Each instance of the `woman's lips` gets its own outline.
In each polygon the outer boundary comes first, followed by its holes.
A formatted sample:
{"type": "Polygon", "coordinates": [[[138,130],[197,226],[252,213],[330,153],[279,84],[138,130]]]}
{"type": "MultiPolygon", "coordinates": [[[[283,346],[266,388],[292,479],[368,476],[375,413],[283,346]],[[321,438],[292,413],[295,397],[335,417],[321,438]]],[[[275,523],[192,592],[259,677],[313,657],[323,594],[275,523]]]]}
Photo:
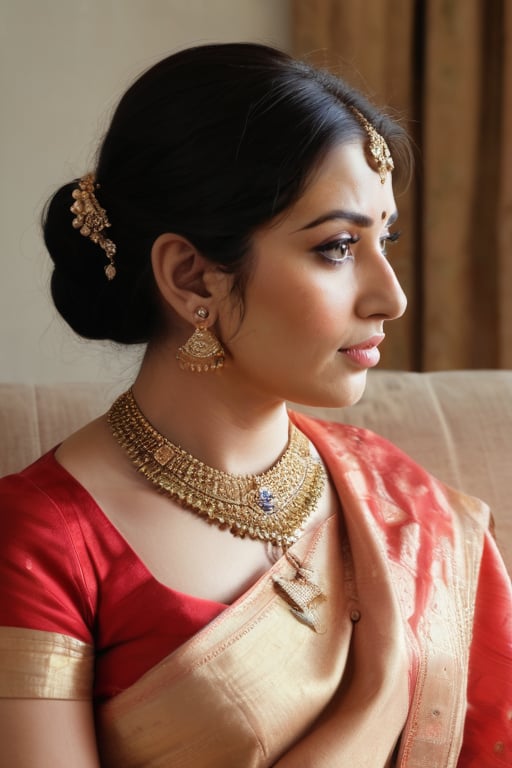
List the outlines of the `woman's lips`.
{"type": "Polygon", "coordinates": [[[358,344],[338,350],[361,368],[370,368],[377,365],[380,359],[380,353],[377,347],[385,339],[385,334],[377,334],[358,344]]]}

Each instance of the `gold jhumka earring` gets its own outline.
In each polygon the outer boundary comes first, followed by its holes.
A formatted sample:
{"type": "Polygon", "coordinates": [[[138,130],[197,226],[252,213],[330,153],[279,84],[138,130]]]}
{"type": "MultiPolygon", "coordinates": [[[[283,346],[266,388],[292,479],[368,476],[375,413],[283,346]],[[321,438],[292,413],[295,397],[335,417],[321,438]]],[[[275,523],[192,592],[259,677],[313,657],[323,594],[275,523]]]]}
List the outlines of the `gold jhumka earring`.
{"type": "Polygon", "coordinates": [[[195,331],[183,346],[179,347],[176,357],[182,369],[188,371],[201,373],[222,368],[225,358],[224,350],[216,336],[209,330],[205,323],[209,316],[209,310],[201,306],[194,311],[197,318],[195,331]]]}

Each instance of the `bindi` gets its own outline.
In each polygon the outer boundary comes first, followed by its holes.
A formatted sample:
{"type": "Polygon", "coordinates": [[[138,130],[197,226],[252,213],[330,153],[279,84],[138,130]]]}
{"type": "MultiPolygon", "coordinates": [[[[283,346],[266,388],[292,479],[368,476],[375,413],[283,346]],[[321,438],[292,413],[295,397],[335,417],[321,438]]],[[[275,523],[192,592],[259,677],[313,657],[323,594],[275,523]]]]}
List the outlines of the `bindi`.
{"type": "Polygon", "coordinates": [[[383,211],[381,215],[381,220],[384,221],[387,217],[386,211],[383,211]]]}

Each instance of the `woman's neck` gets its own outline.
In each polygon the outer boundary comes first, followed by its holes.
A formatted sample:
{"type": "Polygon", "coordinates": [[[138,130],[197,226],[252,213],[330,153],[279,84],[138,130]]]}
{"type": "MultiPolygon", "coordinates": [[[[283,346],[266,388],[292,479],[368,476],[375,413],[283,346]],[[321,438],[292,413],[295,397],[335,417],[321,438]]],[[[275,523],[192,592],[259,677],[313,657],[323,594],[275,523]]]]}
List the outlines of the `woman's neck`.
{"type": "Polygon", "coordinates": [[[136,401],[149,422],[168,439],[208,465],[233,474],[255,474],[265,471],[280,457],[288,442],[288,417],[285,404],[282,400],[274,399],[238,386],[226,371],[202,373],[193,373],[181,370],[167,349],[155,348],[147,351],[133,388],[136,401]]]}

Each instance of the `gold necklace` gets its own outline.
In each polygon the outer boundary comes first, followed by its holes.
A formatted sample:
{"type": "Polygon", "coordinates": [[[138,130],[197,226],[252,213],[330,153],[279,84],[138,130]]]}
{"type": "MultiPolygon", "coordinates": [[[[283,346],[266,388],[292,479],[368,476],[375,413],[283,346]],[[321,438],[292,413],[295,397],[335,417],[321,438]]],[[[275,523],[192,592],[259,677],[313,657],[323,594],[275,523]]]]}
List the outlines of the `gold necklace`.
{"type": "Polygon", "coordinates": [[[114,437],[128,455],[135,467],[163,493],[208,521],[242,538],[246,536],[280,546],[284,550],[298,539],[308,518],[315,509],[322,494],[325,482],[325,471],[318,457],[312,454],[310,440],[290,422],[290,436],[288,446],[281,458],[267,471],[258,475],[232,475],[208,466],[168,440],[149,423],[140,410],[130,389],[119,397],[110,408],[108,418],[114,437]]]}

